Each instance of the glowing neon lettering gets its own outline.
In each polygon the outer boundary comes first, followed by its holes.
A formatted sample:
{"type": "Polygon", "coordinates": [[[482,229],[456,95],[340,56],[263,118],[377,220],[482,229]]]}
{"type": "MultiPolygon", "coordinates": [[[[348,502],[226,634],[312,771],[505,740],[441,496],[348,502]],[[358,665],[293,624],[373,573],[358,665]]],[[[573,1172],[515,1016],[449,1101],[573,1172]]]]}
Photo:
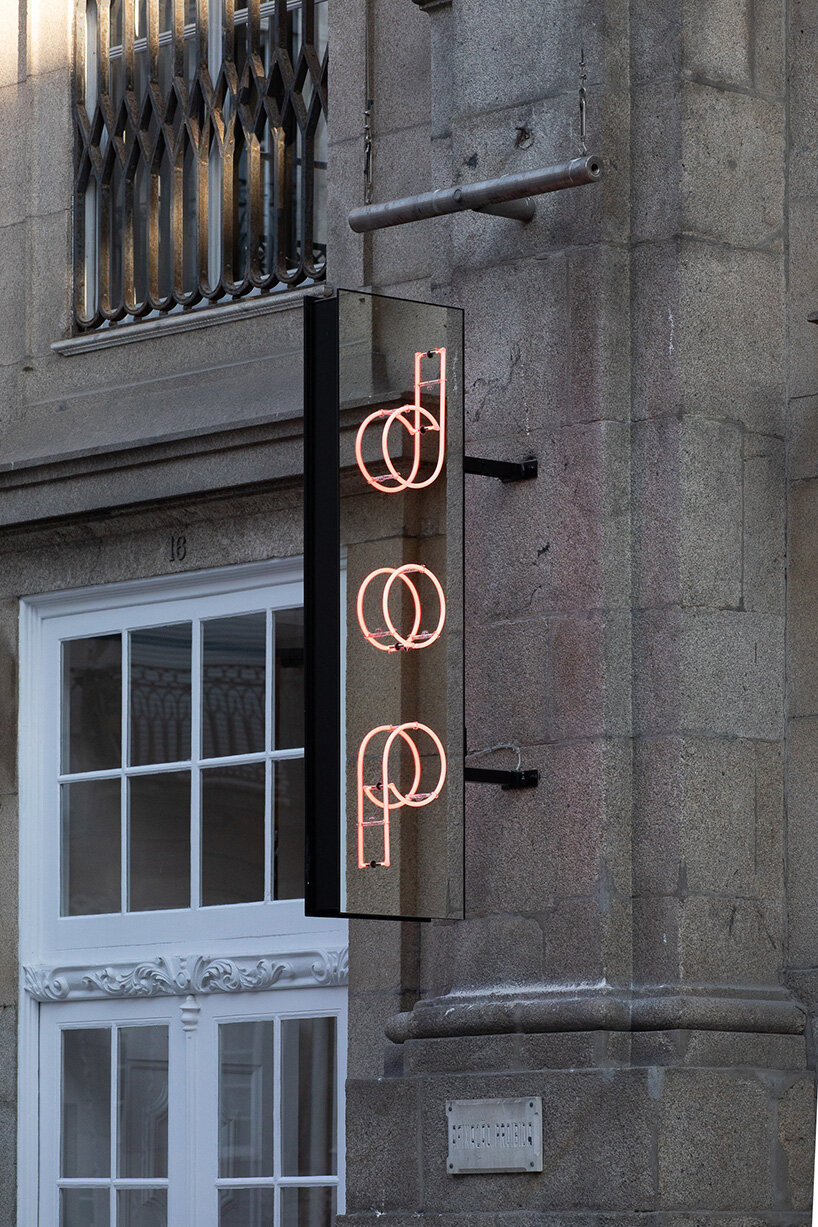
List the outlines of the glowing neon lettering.
{"type": "Polygon", "coordinates": [[[446,401],[446,348],[415,353],[414,403],[391,410],[379,409],[367,416],[361,424],[356,437],[355,454],[359,470],[369,485],[383,493],[399,493],[409,489],[423,489],[433,484],[440,474],[445,459],[446,401]],[[376,421],[382,421],[381,447],[383,460],[388,470],[386,475],[372,476],[363,458],[363,439],[368,428],[376,421]],[[398,472],[389,453],[390,432],[397,421],[406,431],[412,440],[412,460],[410,472],[406,477],[398,472]],[[438,432],[438,449],[436,463],[431,476],[419,481],[422,436],[429,432],[438,432]],[[421,404],[422,389],[438,387],[439,407],[437,418],[421,404]],[[430,359],[439,356],[440,374],[438,379],[422,380],[421,365],[424,359],[430,359]]]}
{"type": "Polygon", "coordinates": [[[420,564],[405,564],[397,568],[382,567],[375,570],[365,579],[359,590],[357,600],[357,616],[362,633],[369,643],[380,651],[418,650],[428,647],[438,640],[444,627],[446,618],[446,603],[442,586],[432,571],[420,564]],[[396,580],[401,580],[411,596],[414,608],[413,625],[407,636],[401,635],[394,624],[389,611],[389,599],[396,580]],[[436,591],[440,612],[437,625],[433,631],[421,630],[421,600],[415,583],[409,576],[415,574],[428,577],[436,591]],[[364,616],[364,598],[370,583],[381,574],[389,576],[384,586],[381,605],[386,627],[370,631],[364,616]],[[390,637],[395,642],[389,643],[380,641],[390,637]]]}
{"type": "Polygon", "coordinates": [[[426,725],[416,722],[408,722],[397,726],[384,725],[374,728],[364,737],[359,749],[357,763],[358,863],[360,869],[391,866],[391,812],[404,807],[418,808],[428,805],[440,795],[445,782],[447,768],[445,750],[438,736],[426,725]],[[439,779],[431,792],[419,792],[422,766],[419,750],[411,734],[417,731],[425,733],[432,741],[440,761],[439,779]],[[393,745],[399,741],[408,748],[412,759],[413,779],[407,792],[403,794],[389,778],[389,761],[393,745]],[[372,739],[381,734],[387,734],[381,761],[381,780],[374,785],[364,783],[364,760],[372,739]],[[371,828],[381,828],[383,840],[383,859],[366,859],[364,846],[365,832],[371,828]],[[366,815],[367,805],[383,811],[382,817],[366,815]]]}

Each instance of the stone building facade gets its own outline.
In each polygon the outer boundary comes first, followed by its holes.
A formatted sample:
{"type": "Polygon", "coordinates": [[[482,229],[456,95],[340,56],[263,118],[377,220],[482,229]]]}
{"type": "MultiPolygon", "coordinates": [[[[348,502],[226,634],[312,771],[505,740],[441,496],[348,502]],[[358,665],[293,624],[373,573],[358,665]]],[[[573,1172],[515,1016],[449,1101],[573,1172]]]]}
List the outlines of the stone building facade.
{"type": "MultiPolygon", "coordinates": [[[[539,459],[539,480],[510,486],[467,476],[467,742],[482,764],[539,768],[540,788],[518,793],[467,785],[466,920],[426,925],[357,920],[349,925],[345,1218],[350,1227],[549,1227],[617,1222],[679,1227],[809,1223],[815,1134],[814,1025],[818,1003],[818,333],[818,248],[812,238],[818,183],[818,16],[802,0],[504,0],[329,0],[330,93],[326,282],[466,308],[466,444],[476,455],[539,459]],[[557,163],[578,152],[579,58],[587,64],[588,146],[606,162],[602,183],[542,199],[529,224],[468,213],[355,237],[346,221],[366,192],[364,101],[370,99],[374,201],[557,163]],[[543,1174],[447,1176],[446,1100],[535,1095],[543,1096],[543,1174]]],[[[46,888],[47,844],[31,846],[33,749],[38,661],[24,619],[68,591],[92,592],[99,608],[108,585],[196,582],[199,573],[298,558],[302,552],[300,419],[286,358],[300,348],[302,289],[78,334],[72,314],[73,6],[68,0],[0,0],[0,928],[0,1223],[58,1227],[37,1177],[39,1066],[37,1031],[60,1005],[59,967],[27,909],[46,888]]],[[[240,952],[223,935],[187,936],[183,952],[257,959],[289,949],[254,931],[240,952]]],[[[344,932],[314,929],[309,940],[327,956],[325,983],[341,990],[344,932]]],[[[188,968],[169,992],[187,1011],[209,1008],[188,968]]]]}

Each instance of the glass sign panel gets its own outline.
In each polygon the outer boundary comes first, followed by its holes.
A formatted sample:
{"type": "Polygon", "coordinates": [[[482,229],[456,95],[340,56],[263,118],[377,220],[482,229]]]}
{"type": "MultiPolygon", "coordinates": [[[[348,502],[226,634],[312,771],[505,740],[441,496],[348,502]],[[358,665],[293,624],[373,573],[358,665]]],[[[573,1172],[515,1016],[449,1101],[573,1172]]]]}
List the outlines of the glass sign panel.
{"type": "Polygon", "coordinates": [[[462,916],[463,892],[463,313],[457,309],[341,290],[336,299],[308,305],[305,415],[307,536],[307,722],[308,910],[351,915],[425,919],[462,916]]]}

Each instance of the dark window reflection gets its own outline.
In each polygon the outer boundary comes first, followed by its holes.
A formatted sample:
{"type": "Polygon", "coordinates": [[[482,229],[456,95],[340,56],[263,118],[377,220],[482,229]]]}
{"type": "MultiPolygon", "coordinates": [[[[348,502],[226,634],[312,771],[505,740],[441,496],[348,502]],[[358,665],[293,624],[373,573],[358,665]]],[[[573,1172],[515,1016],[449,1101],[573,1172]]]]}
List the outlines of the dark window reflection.
{"type": "Polygon", "coordinates": [[[130,797],[129,820],[129,910],[135,911],[189,907],[190,901],[190,772],[167,772],[160,774],[133,777],[129,782],[130,797]]]}
{"type": "Polygon", "coordinates": [[[132,766],[184,760],[190,758],[191,706],[191,624],[186,624],[150,628],[132,632],[130,639],[131,661],[131,706],[130,759],[132,766]]]}
{"type": "Polygon", "coordinates": [[[334,1017],[283,1020],[281,1026],[282,1060],[282,1125],[282,1174],[289,1176],[326,1176],[335,1174],[337,1165],[336,1144],[336,1122],[337,1110],[335,1088],[336,1021],[334,1017]]]}
{"type": "Polygon", "coordinates": [[[222,1024],[219,1029],[219,1110],[220,1116],[219,1175],[224,1178],[269,1177],[273,1175],[274,1092],[273,1077],[274,1024],[271,1020],[222,1024]]]}
{"type": "Polygon", "coordinates": [[[117,1227],[168,1227],[167,1206],[167,1189],[132,1189],[130,1190],[119,1190],[117,1194],[117,1227]]]}
{"type": "Polygon", "coordinates": [[[119,1177],[145,1179],[165,1178],[168,1174],[168,1064],[169,1045],[167,1025],[120,1027],[119,1035],[118,1108],[118,1142],[117,1173],[119,1177]]]}
{"type": "Polygon", "coordinates": [[[65,1029],[62,1034],[62,1111],[61,1176],[65,1178],[107,1178],[111,1175],[110,1150],[111,1087],[110,1078],[111,1054],[111,1033],[109,1028],[65,1029]]]}
{"type": "Polygon", "coordinates": [[[110,1195],[107,1188],[69,1188],[60,1190],[60,1227],[110,1227],[110,1195]]]}
{"type": "Polygon", "coordinates": [[[202,903],[207,906],[263,900],[264,894],[264,850],[265,764],[213,768],[202,772],[202,903]]]}
{"type": "Polygon", "coordinates": [[[266,614],[257,614],[212,620],[202,623],[203,667],[203,757],[212,758],[259,752],[265,749],[266,614]]]}
{"type": "Polygon", "coordinates": [[[120,633],[66,641],[63,646],[64,693],[63,720],[63,772],[74,773],[115,768],[121,765],[122,642],[120,633]]]}
{"type": "Polygon", "coordinates": [[[330,1227],[335,1223],[336,1207],[336,1187],[312,1187],[303,1188],[284,1187],[282,1191],[281,1212],[281,1227],[330,1227]]]}
{"type": "Polygon", "coordinates": [[[256,1188],[252,1189],[223,1189],[219,1191],[219,1227],[256,1227],[274,1227],[274,1190],[270,1188],[256,1188]]]}
{"type": "Polygon", "coordinates": [[[62,786],[61,915],[83,915],[119,912],[121,905],[121,790],[120,778],[71,783],[62,786]]]}

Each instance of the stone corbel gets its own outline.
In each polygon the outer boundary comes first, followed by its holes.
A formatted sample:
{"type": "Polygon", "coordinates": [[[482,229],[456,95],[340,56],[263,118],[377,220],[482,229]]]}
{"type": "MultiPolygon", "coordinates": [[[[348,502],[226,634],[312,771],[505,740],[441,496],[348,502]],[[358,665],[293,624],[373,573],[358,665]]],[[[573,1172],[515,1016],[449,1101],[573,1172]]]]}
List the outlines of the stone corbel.
{"type": "Polygon", "coordinates": [[[414,3],[424,11],[430,11],[438,9],[452,6],[452,0],[413,0],[414,3]]]}

